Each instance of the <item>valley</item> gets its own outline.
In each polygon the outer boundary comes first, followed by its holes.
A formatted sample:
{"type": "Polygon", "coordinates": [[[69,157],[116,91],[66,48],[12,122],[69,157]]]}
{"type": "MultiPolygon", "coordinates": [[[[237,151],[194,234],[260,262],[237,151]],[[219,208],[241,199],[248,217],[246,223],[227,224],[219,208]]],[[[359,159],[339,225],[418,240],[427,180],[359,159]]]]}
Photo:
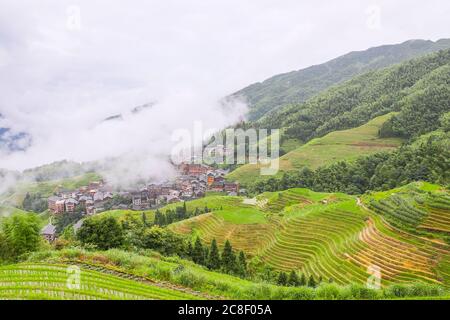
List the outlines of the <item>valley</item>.
{"type": "MultiPolygon", "coordinates": [[[[0,198],[0,299],[151,300],[223,300],[246,299],[266,300],[361,299],[450,299],[450,51],[448,38],[436,41],[416,40],[349,53],[323,64],[277,76],[249,86],[228,97],[245,99],[250,107],[246,119],[234,124],[234,129],[279,128],[282,135],[278,172],[270,177],[260,175],[261,164],[227,165],[183,162],[176,165],[168,160],[172,173],[154,182],[146,170],[131,186],[115,185],[104,176],[97,165],[66,160],[19,172],[0,170],[1,189],[0,198]]],[[[144,105],[146,112],[132,112],[137,119],[158,106],[144,105]]],[[[7,130],[0,128],[0,144],[7,130]]],[[[108,126],[126,121],[106,121],[108,126]]],[[[258,142],[267,144],[271,139],[258,142]]]]}

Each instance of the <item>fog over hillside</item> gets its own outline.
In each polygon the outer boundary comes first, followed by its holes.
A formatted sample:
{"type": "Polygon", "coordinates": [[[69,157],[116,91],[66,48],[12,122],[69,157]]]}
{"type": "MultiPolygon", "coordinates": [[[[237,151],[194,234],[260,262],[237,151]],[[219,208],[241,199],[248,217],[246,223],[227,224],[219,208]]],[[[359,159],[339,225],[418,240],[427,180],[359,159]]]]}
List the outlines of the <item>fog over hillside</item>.
{"type": "Polygon", "coordinates": [[[216,1],[212,3],[201,1],[132,1],[112,6],[106,1],[23,1],[3,0],[0,15],[0,83],[2,90],[0,97],[0,131],[9,142],[0,143],[0,169],[21,170],[65,159],[80,162],[92,161],[115,157],[121,157],[110,179],[119,181],[125,177],[132,179],[150,175],[166,177],[171,172],[166,160],[173,146],[172,133],[178,129],[192,130],[195,122],[200,121],[206,129],[218,129],[236,122],[245,115],[246,106],[239,102],[224,110],[220,102],[223,97],[252,83],[276,74],[324,62],[353,50],[362,50],[373,46],[419,38],[435,40],[449,36],[440,32],[448,29],[449,6],[446,1],[431,0],[426,3],[405,1],[348,1],[338,4],[318,4],[314,2],[284,1],[280,3],[269,1],[216,1]],[[151,108],[135,108],[155,101],[151,108]],[[11,148],[11,140],[19,147],[11,148]]]}

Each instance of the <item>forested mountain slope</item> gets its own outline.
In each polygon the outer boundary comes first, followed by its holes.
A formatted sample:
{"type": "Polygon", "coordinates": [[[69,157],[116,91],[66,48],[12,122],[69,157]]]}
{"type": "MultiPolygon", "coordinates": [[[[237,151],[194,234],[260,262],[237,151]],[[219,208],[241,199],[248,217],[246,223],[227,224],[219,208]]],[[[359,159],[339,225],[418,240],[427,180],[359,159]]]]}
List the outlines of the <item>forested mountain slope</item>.
{"type": "MultiPolygon", "coordinates": [[[[397,113],[383,122],[378,122],[378,129],[371,133],[373,139],[400,138],[408,140],[438,129],[448,127],[450,106],[450,50],[444,50],[378,71],[369,72],[325,91],[304,103],[281,112],[268,123],[266,127],[280,127],[284,129],[282,140],[293,139],[308,142],[280,157],[280,166],[282,171],[294,171],[304,167],[316,168],[321,165],[342,160],[355,158],[369,154],[362,149],[344,150],[339,135],[335,136],[336,130],[358,127],[377,117],[393,112],[397,113]],[[332,133],[327,147],[320,148],[323,143],[313,143],[312,139],[332,133]],[[334,160],[323,162],[324,158],[334,160]],[[334,149],[329,146],[335,144],[334,149]]],[[[246,183],[260,178],[257,165],[244,165],[229,174],[228,178],[246,183]]],[[[354,136],[354,143],[359,140],[354,136]]]]}
{"type": "Polygon", "coordinates": [[[450,39],[442,39],[438,41],[412,40],[399,44],[376,47],[364,51],[352,52],[322,64],[313,66],[300,70],[274,76],[260,83],[253,84],[233,94],[232,97],[239,97],[245,99],[250,109],[248,116],[249,120],[256,121],[272,111],[280,109],[287,104],[302,103],[326,88],[366,72],[383,68],[424,54],[433,52],[450,47],[450,39]]]}
{"type": "Polygon", "coordinates": [[[395,133],[408,137],[422,134],[434,130],[438,124],[439,117],[444,113],[449,111],[450,88],[448,84],[449,80],[450,50],[444,50],[420,58],[411,60],[382,70],[369,72],[325,91],[304,103],[299,105],[293,105],[267,120],[264,125],[270,128],[288,128],[286,132],[288,136],[295,137],[304,141],[334,131],[358,126],[377,116],[393,111],[400,111],[398,117],[405,120],[397,123],[395,133]],[[409,129],[397,127],[401,125],[405,126],[408,121],[415,125],[409,129]],[[423,114],[426,109],[427,115],[423,114]]]}
{"type": "MultiPolygon", "coordinates": [[[[351,129],[331,132],[323,137],[314,139],[303,145],[287,153],[279,158],[279,169],[278,176],[285,172],[298,170],[304,167],[315,169],[321,166],[331,164],[339,161],[356,159],[358,157],[384,151],[391,151],[401,145],[402,140],[398,138],[380,138],[379,133],[380,129],[386,121],[393,117],[393,112],[379,117],[378,117],[359,127],[351,129]]],[[[260,171],[261,165],[257,164],[247,164],[240,167],[228,174],[227,179],[232,180],[238,180],[242,183],[247,184],[262,179],[268,179],[272,176],[261,176],[260,171]]]]}

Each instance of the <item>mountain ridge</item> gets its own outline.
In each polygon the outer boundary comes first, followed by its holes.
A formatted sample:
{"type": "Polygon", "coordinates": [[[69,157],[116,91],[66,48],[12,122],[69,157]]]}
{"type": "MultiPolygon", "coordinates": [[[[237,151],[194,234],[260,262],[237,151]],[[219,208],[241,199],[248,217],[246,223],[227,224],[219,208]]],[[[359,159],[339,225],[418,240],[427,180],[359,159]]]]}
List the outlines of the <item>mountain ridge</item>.
{"type": "Polygon", "coordinates": [[[245,100],[249,106],[248,120],[253,121],[260,120],[274,111],[281,109],[287,104],[304,102],[309,98],[333,85],[350,79],[355,76],[371,70],[377,70],[416,57],[443,49],[450,48],[450,39],[440,39],[436,41],[415,39],[398,44],[383,45],[360,51],[353,51],[323,63],[298,70],[282,73],[271,77],[261,82],[254,83],[230,95],[231,97],[245,100]]]}

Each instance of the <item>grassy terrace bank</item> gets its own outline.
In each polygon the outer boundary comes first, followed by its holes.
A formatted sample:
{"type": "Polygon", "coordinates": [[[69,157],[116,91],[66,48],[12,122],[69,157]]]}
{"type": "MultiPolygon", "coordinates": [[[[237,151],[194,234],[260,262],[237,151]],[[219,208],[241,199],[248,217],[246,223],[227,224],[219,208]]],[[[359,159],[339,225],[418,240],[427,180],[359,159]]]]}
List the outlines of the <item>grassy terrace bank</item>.
{"type": "Polygon", "coordinates": [[[339,286],[335,284],[324,283],[316,288],[300,287],[283,287],[261,282],[254,282],[223,274],[210,271],[191,262],[174,257],[163,257],[156,253],[149,251],[142,255],[114,249],[102,252],[77,249],[66,249],[59,251],[44,251],[36,253],[30,256],[27,263],[32,264],[38,262],[48,264],[67,264],[72,263],[95,266],[104,272],[111,271],[128,273],[130,278],[134,276],[144,277],[153,281],[188,288],[202,294],[224,299],[391,299],[409,297],[417,297],[424,299],[431,297],[445,298],[449,296],[450,292],[439,286],[421,283],[405,285],[393,285],[379,290],[369,289],[365,286],[356,284],[344,286],[339,286]]]}

